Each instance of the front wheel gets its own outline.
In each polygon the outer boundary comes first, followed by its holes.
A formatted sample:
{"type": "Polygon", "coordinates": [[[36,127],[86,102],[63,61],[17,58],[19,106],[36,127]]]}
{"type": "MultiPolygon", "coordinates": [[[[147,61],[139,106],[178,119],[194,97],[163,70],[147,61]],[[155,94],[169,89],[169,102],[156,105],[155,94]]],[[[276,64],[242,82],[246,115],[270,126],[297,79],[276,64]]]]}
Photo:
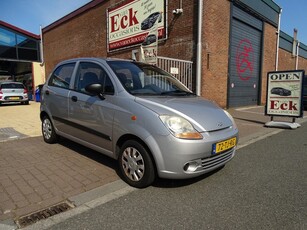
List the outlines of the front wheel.
{"type": "Polygon", "coordinates": [[[43,137],[45,142],[50,144],[55,143],[58,141],[58,136],[55,131],[54,127],[49,117],[48,116],[44,116],[42,120],[42,131],[43,137]]]}
{"type": "Polygon", "coordinates": [[[124,181],[130,185],[134,187],[140,188],[144,188],[152,184],[155,178],[155,169],[151,158],[148,152],[143,145],[138,142],[134,140],[130,140],[125,142],[121,148],[119,156],[119,166],[121,175],[124,181]]]}

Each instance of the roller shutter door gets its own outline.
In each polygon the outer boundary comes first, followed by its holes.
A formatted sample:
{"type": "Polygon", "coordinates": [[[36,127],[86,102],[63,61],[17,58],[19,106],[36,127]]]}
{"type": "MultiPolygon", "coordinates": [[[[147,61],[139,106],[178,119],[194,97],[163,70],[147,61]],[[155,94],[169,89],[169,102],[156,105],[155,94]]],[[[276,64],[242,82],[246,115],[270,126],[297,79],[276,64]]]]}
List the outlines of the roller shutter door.
{"type": "Polygon", "coordinates": [[[257,105],[260,91],[260,79],[261,61],[262,39],[262,21],[236,7],[233,7],[233,16],[231,26],[230,62],[229,71],[228,103],[228,107],[236,107],[252,105],[257,105]]]}

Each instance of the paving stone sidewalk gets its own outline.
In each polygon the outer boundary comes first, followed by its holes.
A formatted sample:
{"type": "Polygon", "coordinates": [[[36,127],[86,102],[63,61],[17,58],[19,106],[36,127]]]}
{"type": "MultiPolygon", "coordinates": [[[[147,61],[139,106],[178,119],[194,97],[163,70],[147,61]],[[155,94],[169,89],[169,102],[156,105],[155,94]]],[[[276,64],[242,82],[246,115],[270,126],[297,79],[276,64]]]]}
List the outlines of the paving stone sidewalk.
{"type": "Polygon", "coordinates": [[[0,220],[13,219],[58,203],[63,201],[70,197],[90,190],[119,179],[116,173],[116,163],[115,161],[96,152],[74,143],[66,140],[57,144],[51,145],[45,144],[41,137],[29,137],[31,138],[22,139],[0,143],[0,220]]]}

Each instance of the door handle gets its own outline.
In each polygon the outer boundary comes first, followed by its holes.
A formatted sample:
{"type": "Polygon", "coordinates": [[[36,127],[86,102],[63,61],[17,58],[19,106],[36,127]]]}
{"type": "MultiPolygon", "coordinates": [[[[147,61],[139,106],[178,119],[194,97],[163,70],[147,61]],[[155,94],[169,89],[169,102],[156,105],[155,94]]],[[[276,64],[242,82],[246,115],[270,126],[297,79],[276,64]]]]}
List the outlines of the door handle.
{"type": "Polygon", "coordinates": [[[78,100],[77,96],[72,96],[71,99],[73,102],[77,102],[78,100]]]}
{"type": "Polygon", "coordinates": [[[50,93],[49,90],[46,90],[45,93],[47,95],[51,94],[50,93]]]}

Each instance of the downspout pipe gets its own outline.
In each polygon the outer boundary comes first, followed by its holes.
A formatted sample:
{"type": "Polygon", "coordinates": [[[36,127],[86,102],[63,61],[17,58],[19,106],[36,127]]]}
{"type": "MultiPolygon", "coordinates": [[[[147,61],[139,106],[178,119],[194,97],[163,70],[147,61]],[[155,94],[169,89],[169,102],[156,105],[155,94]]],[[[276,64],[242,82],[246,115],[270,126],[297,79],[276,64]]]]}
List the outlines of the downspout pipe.
{"type": "Polygon", "coordinates": [[[298,40],[296,50],[296,68],[295,66],[296,70],[298,70],[298,66],[299,52],[300,43],[298,40]]]}
{"type": "Polygon", "coordinates": [[[202,70],[202,30],[203,12],[203,0],[199,0],[198,3],[199,7],[198,8],[198,27],[197,46],[197,58],[196,65],[197,63],[196,70],[196,94],[199,96],[201,96],[201,90],[202,70]]]}
{"type": "Polygon", "coordinates": [[[279,57],[279,49],[280,37],[280,33],[281,19],[282,9],[281,7],[279,14],[278,22],[277,37],[276,52],[275,68],[275,71],[278,71],[279,57]]]}
{"type": "Polygon", "coordinates": [[[40,65],[43,66],[44,64],[44,57],[43,42],[43,38],[42,27],[40,24],[40,39],[41,37],[40,44],[41,57],[41,61],[40,65]]]}

